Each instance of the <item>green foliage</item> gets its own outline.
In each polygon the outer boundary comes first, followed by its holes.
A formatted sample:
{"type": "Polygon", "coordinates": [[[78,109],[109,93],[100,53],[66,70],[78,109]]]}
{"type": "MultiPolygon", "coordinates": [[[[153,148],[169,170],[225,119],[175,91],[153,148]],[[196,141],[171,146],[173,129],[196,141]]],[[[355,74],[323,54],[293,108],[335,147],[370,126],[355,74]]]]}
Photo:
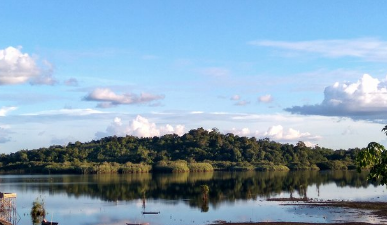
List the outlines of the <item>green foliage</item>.
{"type": "Polygon", "coordinates": [[[317,166],[322,170],[346,170],[352,165],[348,165],[344,162],[339,160],[330,160],[332,161],[320,162],[322,163],[317,163],[317,166]]]}
{"type": "MultiPolygon", "coordinates": [[[[356,159],[358,167],[358,171],[360,172],[362,168],[365,168],[370,169],[369,178],[369,179],[374,180],[380,180],[381,185],[382,184],[387,184],[387,152],[383,145],[379,144],[375,142],[371,142],[367,147],[367,148],[359,152],[356,159]]],[[[387,126],[383,129],[384,132],[387,126]]]]}
{"type": "Polygon", "coordinates": [[[203,200],[207,200],[208,199],[209,189],[208,185],[202,185],[200,186],[203,200]]]}
{"type": "MultiPolygon", "coordinates": [[[[320,170],[320,168],[315,164],[310,165],[297,162],[293,163],[290,163],[288,166],[289,169],[292,170],[320,170]]],[[[332,167],[331,169],[333,169],[332,167]]]]}
{"type": "Polygon", "coordinates": [[[291,170],[286,166],[282,165],[276,165],[272,164],[268,163],[270,164],[261,164],[257,165],[255,169],[258,171],[287,171],[291,170]]]}
{"type": "Polygon", "coordinates": [[[228,169],[231,171],[251,171],[255,170],[255,167],[248,162],[237,162],[239,163],[234,163],[236,164],[232,166],[228,169]]]}
{"type": "Polygon", "coordinates": [[[46,214],[46,212],[44,206],[44,201],[38,198],[33,202],[30,214],[32,219],[33,223],[37,223],[41,222],[44,218],[46,214]]]}
{"type": "Polygon", "coordinates": [[[175,161],[164,161],[158,162],[154,168],[155,171],[159,172],[178,173],[185,172],[189,172],[190,170],[186,161],[182,160],[179,160],[175,161]]]}
{"type": "Polygon", "coordinates": [[[142,138],[131,136],[119,137],[115,136],[102,138],[102,139],[84,143],[79,142],[69,143],[65,146],[54,145],[47,148],[42,148],[31,150],[21,150],[15,153],[0,155],[0,171],[23,173],[68,173],[91,174],[114,173],[139,173],[150,172],[151,168],[160,171],[171,172],[226,170],[253,170],[257,168],[264,170],[274,170],[274,167],[283,166],[275,169],[288,168],[294,170],[317,169],[316,165],[321,169],[343,169],[355,164],[354,161],[357,153],[361,149],[337,150],[328,149],[317,146],[312,148],[306,146],[303,142],[299,142],[295,145],[291,144],[282,144],[272,141],[268,138],[262,139],[243,137],[229,133],[223,135],[215,128],[209,131],[202,128],[194,129],[183,135],[169,134],[159,137],[152,137],[142,138]],[[339,166],[330,163],[334,161],[338,161],[339,166]]]}
{"type": "Polygon", "coordinates": [[[209,172],[214,171],[214,170],[213,166],[209,163],[189,163],[188,165],[190,172],[209,172]]]}
{"type": "Polygon", "coordinates": [[[151,165],[143,164],[134,164],[129,162],[120,168],[120,173],[125,173],[123,174],[130,173],[149,173],[151,171],[152,167],[151,165]]]}

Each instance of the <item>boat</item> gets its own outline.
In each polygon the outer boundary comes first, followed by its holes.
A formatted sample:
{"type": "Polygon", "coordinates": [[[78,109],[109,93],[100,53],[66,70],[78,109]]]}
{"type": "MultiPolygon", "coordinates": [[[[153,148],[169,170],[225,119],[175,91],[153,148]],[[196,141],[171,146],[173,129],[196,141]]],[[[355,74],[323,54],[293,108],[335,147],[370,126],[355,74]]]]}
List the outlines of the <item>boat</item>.
{"type": "Polygon", "coordinates": [[[58,225],[58,222],[42,221],[41,225],[58,225]]]}
{"type": "Polygon", "coordinates": [[[154,212],[150,211],[146,212],[148,211],[143,211],[142,214],[160,214],[160,212],[154,212]]]}

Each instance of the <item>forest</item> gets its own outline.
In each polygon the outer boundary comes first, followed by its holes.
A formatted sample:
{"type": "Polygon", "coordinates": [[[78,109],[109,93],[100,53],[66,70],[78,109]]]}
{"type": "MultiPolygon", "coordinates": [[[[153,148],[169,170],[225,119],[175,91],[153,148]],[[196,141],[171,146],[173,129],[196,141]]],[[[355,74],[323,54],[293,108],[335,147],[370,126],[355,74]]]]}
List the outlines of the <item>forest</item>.
{"type": "Polygon", "coordinates": [[[20,150],[14,153],[0,155],[0,171],[4,173],[67,173],[88,174],[111,173],[136,173],[161,172],[190,172],[221,170],[235,171],[242,170],[282,171],[293,170],[341,170],[356,169],[355,161],[357,153],[362,149],[334,150],[318,146],[308,147],[301,141],[296,144],[282,144],[266,138],[260,139],[235,135],[231,133],[222,134],[215,128],[209,131],[202,128],[194,129],[183,135],[169,134],[158,137],[137,137],[128,135],[124,137],[111,136],[89,142],[82,143],[78,141],[74,143],[69,143],[65,146],[55,145],[49,147],[30,150],[20,150]]]}

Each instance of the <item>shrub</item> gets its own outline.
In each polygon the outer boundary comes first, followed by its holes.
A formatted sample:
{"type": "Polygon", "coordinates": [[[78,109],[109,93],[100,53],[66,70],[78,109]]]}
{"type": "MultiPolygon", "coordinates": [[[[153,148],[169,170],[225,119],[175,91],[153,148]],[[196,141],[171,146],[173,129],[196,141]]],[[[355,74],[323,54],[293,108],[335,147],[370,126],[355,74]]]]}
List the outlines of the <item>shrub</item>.
{"type": "Polygon", "coordinates": [[[191,173],[192,172],[207,172],[214,171],[214,169],[211,164],[207,163],[190,163],[189,162],[188,167],[191,173]]]}
{"type": "Polygon", "coordinates": [[[126,174],[129,173],[147,173],[151,171],[152,167],[150,165],[144,164],[133,164],[129,162],[119,168],[119,172],[122,173],[126,174]]]}
{"type": "Polygon", "coordinates": [[[178,160],[176,161],[161,161],[155,165],[154,170],[158,172],[170,172],[174,173],[183,172],[189,172],[190,170],[185,160],[178,160]]]}

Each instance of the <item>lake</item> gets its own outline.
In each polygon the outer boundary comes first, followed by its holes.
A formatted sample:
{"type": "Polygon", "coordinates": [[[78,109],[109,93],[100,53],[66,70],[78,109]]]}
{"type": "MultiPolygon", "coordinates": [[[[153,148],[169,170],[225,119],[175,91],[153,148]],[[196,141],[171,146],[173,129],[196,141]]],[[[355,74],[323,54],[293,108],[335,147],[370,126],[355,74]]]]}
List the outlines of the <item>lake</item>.
{"type": "Polygon", "coordinates": [[[14,224],[20,224],[24,225],[33,224],[30,215],[32,204],[37,198],[42,199],[47,213],[46,219],[59,222],[60,225],[124,225],[128,223],[139,223],[146,222],[152,225],[208,224],[218,220],[237,222],[248,221],[260,222],[265,221],[331,222],[349,221],[380,222],[378,218],[371,215],[366,211],[361,212],[353,210],[325,207],[309,207],[301,205],[284,205],[279,201],[267,201],[268,198],[308,197],[317,201],[336,200],[387,201],[385,187],[367,182],[366,174],[353,171],[303,171],[299,172],[223,172],[201,173],[161,174],[129,174],[125,175],[117,174],[95,175],[0,175],[0,191],[4,193],[17,193],[16,205],[17,209],[16,216],[10,218],[14,224]],[[207,185],[209,189],[208,201],[203,200],[201,185],[207,185]],[[156,212],[159,214],[142,214],[145,212],[156,212]]]}

